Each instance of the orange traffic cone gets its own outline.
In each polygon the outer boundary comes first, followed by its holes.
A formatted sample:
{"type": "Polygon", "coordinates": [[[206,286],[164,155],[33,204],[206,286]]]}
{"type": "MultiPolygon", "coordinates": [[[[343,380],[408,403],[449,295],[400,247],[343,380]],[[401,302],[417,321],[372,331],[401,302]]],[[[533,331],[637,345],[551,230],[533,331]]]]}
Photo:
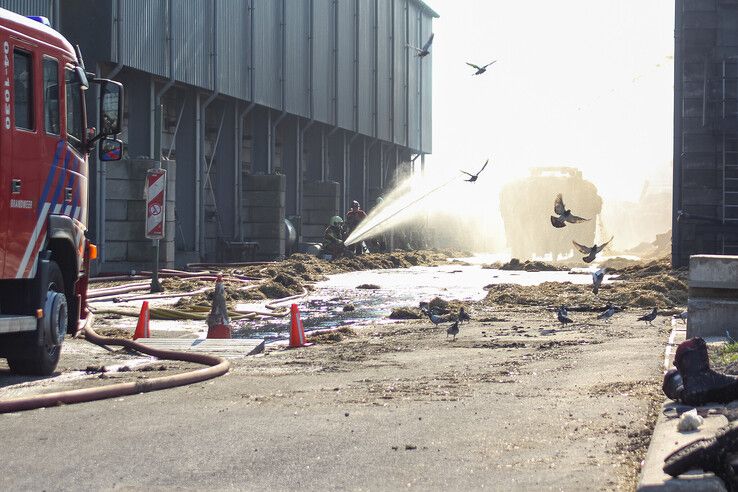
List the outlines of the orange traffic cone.
{"type": "Polygon", "coordinates": [[[307,343],[306,342],[303,323],[301,319],[299,310],[297,304],[291,304],[291,327],[289,347],[291,348],[295,348],[312,345],[307,343]]]}
{"type": "Polygon", "coordinates": [[[149,322],[150,318],[148,301],[144,301],[142,305],[137,325],[134,333],[133,338],[135,340],[139,338],[150,338],[149,322]]]}
{"type": "Polygon", "coordinates": [[[206,320],[208,327],[207,338],[220,339],[228,339],[232,338],[232,333],[227,312],[224,287],[222,283],[222,276],[217,275],[214,296],[211,311],[206,320]]]}

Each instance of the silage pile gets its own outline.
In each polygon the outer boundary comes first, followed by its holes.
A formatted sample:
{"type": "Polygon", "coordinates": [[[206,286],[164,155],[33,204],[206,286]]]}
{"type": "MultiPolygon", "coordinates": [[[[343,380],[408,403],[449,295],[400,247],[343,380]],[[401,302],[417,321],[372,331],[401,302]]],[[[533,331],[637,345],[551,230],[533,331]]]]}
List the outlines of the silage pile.
{"type": "Polygon", "coordinates": [[[537,286],[522,286],[510,284],[490,285],[484,288],[489,291],[483,302],[488,305],[494,305],[555,306],[559,305],[576,306],[598,310],[608,302],[621,307],[652,308],[667,309],[686,305],[687,293],[686,274],[682,271],[672,271],[666,261],[655,261],[650,263],[624,266],[616,270],[611,268],[610,273],[618,273],[619,277],[612,283],[601,286],[598,296],[594,296],[591,285],[579,285],[568,282],[545,282],[537,286]]]}

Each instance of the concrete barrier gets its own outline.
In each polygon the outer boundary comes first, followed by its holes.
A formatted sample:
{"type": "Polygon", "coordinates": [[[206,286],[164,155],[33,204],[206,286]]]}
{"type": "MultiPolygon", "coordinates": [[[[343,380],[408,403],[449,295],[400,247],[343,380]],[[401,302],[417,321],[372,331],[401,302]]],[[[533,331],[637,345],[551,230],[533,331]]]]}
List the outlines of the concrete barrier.
{"type": "Polygon", "coordinates": [[[692,255],[690,259],[688,313],[687,338],[696,337],[725,336],[726,330],[733,338],[738,338],[738,256],[710,255],[692,255]]]}

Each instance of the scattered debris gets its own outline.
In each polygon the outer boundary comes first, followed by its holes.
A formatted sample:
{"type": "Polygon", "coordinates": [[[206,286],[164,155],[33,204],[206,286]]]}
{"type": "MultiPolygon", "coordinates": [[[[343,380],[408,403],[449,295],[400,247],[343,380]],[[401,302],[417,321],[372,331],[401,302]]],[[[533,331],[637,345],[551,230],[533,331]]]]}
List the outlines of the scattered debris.
{"type": "Polygon", "coordinates": [[[703,417],[697,414],[697,409],[693,407],[693,409],[683,413],[680,415],[678,424],[677,428],[679,432],[689,432],[698,430],[704,421],[703,417]]]}

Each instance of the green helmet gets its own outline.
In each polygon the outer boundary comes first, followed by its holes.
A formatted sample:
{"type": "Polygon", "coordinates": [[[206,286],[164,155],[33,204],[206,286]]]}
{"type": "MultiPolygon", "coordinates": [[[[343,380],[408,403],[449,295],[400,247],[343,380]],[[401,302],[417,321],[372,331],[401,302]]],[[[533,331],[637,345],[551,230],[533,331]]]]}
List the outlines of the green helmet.
{"type": "Polygon", "coordinates": [[[330,220],[330,225],[333,226],[339,226],[343,223],[343,219],[339,216],[333,216],[330,220]]]}

